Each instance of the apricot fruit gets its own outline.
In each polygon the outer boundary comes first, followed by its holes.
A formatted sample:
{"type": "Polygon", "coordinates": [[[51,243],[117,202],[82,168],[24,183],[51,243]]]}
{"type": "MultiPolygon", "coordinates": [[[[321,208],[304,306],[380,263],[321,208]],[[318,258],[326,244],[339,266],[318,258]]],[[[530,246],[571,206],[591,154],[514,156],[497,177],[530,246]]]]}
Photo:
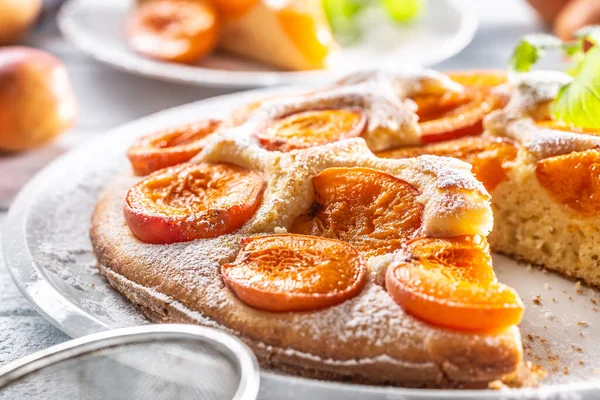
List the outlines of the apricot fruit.
{"type": "Polygon", "coordinates": [[[465,136],[480,135],[483,131],[482,119],[492,111],[502,107],[506,102],[506,98],[499,94],[493,93],[491,89],[507,80],[505,74],[495,71],[470,71],[457,73],[448,73],[449,77],[464,86],[464,92],[448,92],[442,95],[423,95],[412,97],[417,105],[417,113],[422,132],[421,141],[426,143],[445,141],[465,136]]]}
{"type": "Polygon", "coordinates": [[[48,53],[31,48],[14,46],[10,47],[0,48],[0,151],[12,152],[25,150],[41,146],[51,141],[71,127],[75,122],[77,114],[77,105],[65,67],[58,59],[48,53]]]}
{"type": "Polygon", "coordinates": [[[462,236],[451,238],[422,238],[409,242],[406,251],[407,258],[393,263],[388,267],[386,274],[386,289],[395,301],[408,313],[428,323],[450,329],[481,332],[497,332],[519,323],[523,314],[523,305],[517,293],[509,287],[498,282],[494,274],[488,245],[483,237],[462,236]]]}
{"type": "Polygon", "coordinates": [[[150,58],[166,61],[184,63],[193,63],[204,57],[216,47],[218,41],[220,22],[217,11],[210,2],[202,0],[189,1],[185,0],[155,0],[142,3],[129,15],[126,26],[126,35],[129,46],[135,51],[150,58]]]}
{"type": "Polygon", "coordinates": [[[135,174],[140,175],[146,175],[155,171],[171,166],[187,162],[202,150],[209,136],[221,127],[221,121],[210,119],[205,119],[179,127],[165,129],[139,139],[128,149],[127,154],[135,174]]]}
{"type": "Polygon", "coordinates": [[[552,120],[546,120],[544,121],[536,121],[536,125],[541,128],[556,130],[565,131],[575,133],[579,133],[592,135],[596,135],[596,136],[600,135],[600,131],[594,129],[574,126],[569,124],[564,123],[560,121],[552,120]]]}
{"type": "Polygon", "coordinates": [[[360,136],[366,125],[366,118],[364,112],[359,109],[354,108],[350,109],[333,109],[305,111],[292,114],[274,121],[259,130],[255,135],[262,147],[272,151],[279,151],[286,152],[297,149],[303,149],[326,144],[349,138],[360,136]]]}
{"type": "Polygon", "coordinates": [[[538,161],[536,168],[536,176],[539,183],[557,203],[567,206],[573,211],[583,216],[600,216],[600,150],[591,149],[584,151],[555,156],[538,161]]]}
{"type": "Polygon", "coordinates": [[[240,300],[250,306],[261,310],[275,312],[308,311],[325,308],[344,302],[359,293],[366,281],[366,263],[358,251],[351,246],[341,241],[310,236],[283,234],[248,238],[242,240],[242,248],[234,262],[222,266],[221,273],[224,281],[240,300]]]}
{"type": "Polygon", "coordinates": [[[14,44],[18,42],[24,36],[27,31],[33,24],[37,18],[41,9],[42,0],[0,0],[0,46],[14,44]]]}
{"type": "Polygon", "coordinates": [[[475,136],[476,137],[466,137],[444,142],[417,147],[405,148],[377,153],[378,157],[389,158],[403,158],[414,157],[425,154],[454,157],[471,164],[473,173],[477,179],[483,183],[487,190],[491,192],[502,182],[506,179],[508,168],[504,163],[515,160],[519,151],[517,145],[509,139],[503,138],[475,136]]]}
{"type": "Polygon", "coordinates": [[[338,239],[349,243],[367,256],[383,254],[398,249],[407,241],[415,237],[420,230],[422,222],[423,205],[418,202],[419,191],[409,183],[392,175],[367,168],[329,168],[314,176],[312,181],[315,189],[315,201],[308,213],[297,217],[291,227],[290,232],[338,239]]]}
{"type": "Polygon", "coordinates": [[[130,189],[126,196],[124,208],[125,219],[134,235],[143,242],[161,244],[187,241],[204,238],[212,238],[234,232],[253,216],[260,204],[265,185],[263,178],[257,173],[234,165],[222,163],[202,163],[198,164],[185,164],[160,170],[150,175],[130,189]]]}

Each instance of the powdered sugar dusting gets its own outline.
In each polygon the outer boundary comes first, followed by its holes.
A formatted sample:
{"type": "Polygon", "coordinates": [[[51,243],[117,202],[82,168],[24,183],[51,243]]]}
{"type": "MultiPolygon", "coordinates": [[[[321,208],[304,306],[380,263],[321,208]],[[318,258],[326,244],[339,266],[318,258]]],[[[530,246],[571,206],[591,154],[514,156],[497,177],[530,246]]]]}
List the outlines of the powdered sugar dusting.
{"type": "Polygon", "coordinates": [[[551,119],[551,112],[550,105],[562,87],[572,81],[571,77],[563,73],[552,71],[536,71],[524,75],[515,85],[511,98],[507,106],[488,115],[484,122],[485,127],[488,134],[511,137],[520,143],[537,159],[542,159],[575,151],[583,151],[600,146],[600,137],[583,133],[576,133],[539,127],[534,122],[551,119]]]}

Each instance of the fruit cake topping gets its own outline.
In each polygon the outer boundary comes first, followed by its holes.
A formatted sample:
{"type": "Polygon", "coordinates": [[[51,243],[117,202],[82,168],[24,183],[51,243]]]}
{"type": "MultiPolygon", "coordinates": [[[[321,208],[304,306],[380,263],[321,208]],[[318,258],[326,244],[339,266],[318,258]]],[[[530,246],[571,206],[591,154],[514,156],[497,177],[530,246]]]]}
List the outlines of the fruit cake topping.
{"type": "Polygon", "coordinates": [[[403,180],[386,173],[367,168],[329,168],[314,176],[315,202],[307,214],[299,216],[294,222],[291,228],[291,232],[339,239],[349,243],[367,255],[383,254],[400,248],[406,241],[415,237],[421,228],[423,211],[423,205],[417,201],[420,194],[416,188],[403,180]]]}
{"type": "Polygon", "coordinates": [[[421,142],[426,143],[444,141],[465,136],[480,135],[483,131],[483,118],[493,110],[503,107],[506,102],[506,96],[499,90],[494,90],[497,86],[506,82],[505,74],[493,71],[481,72],[450,73],[448,76],[454,81],[463,85],[464,90],[458,92],[448,91],[442,94],[431,94],[417,95],[412,98],[418,106],[416,112],[419,117],[419,123],[421,130],[421,142]]]}
{"type": "Polygon", "coordinates": [[[378,157],[391,158],[400,158],[415,157],[424,154],[453,157],[460,159],[471,164],[473,173],[483,184],[490,193],[500,183],[505,180],[508,169],[505,163],[512,161],[518,156],[518,146],[514,141],[504,138],[483,136],[461,138],[445,142],[432,144],[424,146],[404,148],[378,153],[378,157]]]}
{"type": "Polygon", "coordinates": [[[328,109],[360,109],[367,119],[363,137],[368,144],[370,148],[379,150],[408,143],[416,144],[419,140],[419,129],[414,111],[414,104],[411,100],[398,98],[389,84],[385,85],[378,81],[368,81],[360,84],[345,86],[336,86],[302,95],[279,97],[271,101],[264,102],[250,116],[247,122],[258,136],[264,135],[264,129],[275,124],[284,117],[308,111],[328,109]]]}
{"type": "Polygon", "coordinates": [[[461,236],[452,238],[424,238],[411,241],[405,250],[404,258],[390,265],[387,270],[385,282],[386,288],[395,301],[409,313],[432,324],[452,329],[483,332],[500,331],[508,327],[519,323],[523,314],[523,306],[517,293],[512,289],[498,282],[493,271],[489,247],[486,240],[482,237],[461,236]]]}
{"type": "Polygon", "coordinates": [[[189,161],[193,157],[202,150],[207,139],[210,135],[219,129],[222,125],[220,121],[212,119],[205,119],[193,123],[178,127],[165,129],[150,135],[140,138],[128,149],[127,154],[135,174],[140,175],[146,175],[160,169],[179,164],[189,161]]]}
{"type": "Polygon", "coordinates": [[[132,232],[139,240],[149,243],[169,243],[187,241],[203,238],[210,238],[234,232],[253,216],[260,204],[265,184],[262,177],[258,173],[233,165],[221,163],[201,163],[199,164],[185,164],[160,170],[149,176],[131,188],[127,194],[124,209],[125,218],[132,232]]]}
{"type": "Polygon", "coordinates": [[[307,148],[334,142],[344,139],[361,136],[366,126],[366,117],[364,112],[357,108],[348,108],[346,109],[332,109],[305,111],[282,117],[263,127],[255,135],[262,147],[272,151],[278,151],[287,152],[293,150],[307,148]]]}
{"type": "Polygon", "coordinates": [[[360,292],[366,282],[367,264],[358,251],[348,244],[337,240],[301,235],[283,234],[248,238],[242,240],[242,248],[234,262],[222,266],[221,273],[224,281],[241,301],[252,307],[267,311],[280,312],[317,310],[338,304],[353,297],[360,292]]]}
{"type": "Polygon", "coordinates": [[[173,62],[190,63],[197,61],[215,48],[219,37],[220,19],[217,11],[208,0],[189,1],[181,0],[155,0],[141,4],[130,16],[126,25],[128,44],[133,50],[151,58],[173,62]]]}
{"type": "Polygon", "coordinates": [[[536,176],[538,181],[556,202],[567,206],[574,211],[585,216],[600,216],[600,152],[597,148],[584,151],[555,156],[538,161],[536,167],[536,176]]]}

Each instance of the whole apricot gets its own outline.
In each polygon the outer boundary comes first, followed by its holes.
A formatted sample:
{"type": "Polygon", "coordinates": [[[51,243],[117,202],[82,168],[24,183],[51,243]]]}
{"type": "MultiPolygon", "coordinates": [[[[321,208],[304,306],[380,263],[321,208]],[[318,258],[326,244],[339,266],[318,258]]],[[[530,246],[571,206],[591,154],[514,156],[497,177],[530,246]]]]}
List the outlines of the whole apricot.
{"type": "Polygon", "coordinates": [[[0,0],[0,45],[14,44],[21,38],[35,21],[41,9],[42,0],[0,0]]]}
{"type": "Polygon", "coordinates": [[[66,70],[62,63],[51,54],[31,48],[14,46],[0,49],[0,151],[22,151],[43,145],[55,138],[73,125],[77,114],[76,102],[66,70]]]}

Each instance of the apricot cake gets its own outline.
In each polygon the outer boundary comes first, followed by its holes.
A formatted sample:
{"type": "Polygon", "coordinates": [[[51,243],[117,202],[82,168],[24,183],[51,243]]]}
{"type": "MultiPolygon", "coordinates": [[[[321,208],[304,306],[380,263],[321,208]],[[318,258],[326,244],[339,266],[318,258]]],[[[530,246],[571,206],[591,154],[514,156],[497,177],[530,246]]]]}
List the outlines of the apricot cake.
{"type": "MultiPolygon", "coordinates": [[[[516,371],[522,362],[522,347],[518,327],[524,308],[516,292],[498,281],[493,270],[487,237],[494,224],[489,194],[462,160],[431,155],[399,159],[379,158],[372,152],[480,133],[483,116],[505,104],[502,73],[444,75],[430,71],[390,76],[376,73],[359,74],[326,88],[309,93],[268,99],[238,109],[225,121],[208,120],[159,132],[139,140],[128,152],[135,175],[126,173],[105,189],[94,212],[90,235],[102,275],[154,322],[192,322],[221,328],[247,341],[264,367],[306,377],[419,387],[481,387],[516,371]]],[[[491,140],[490,152],[502,152],[503,142],[491,140]]]]}

